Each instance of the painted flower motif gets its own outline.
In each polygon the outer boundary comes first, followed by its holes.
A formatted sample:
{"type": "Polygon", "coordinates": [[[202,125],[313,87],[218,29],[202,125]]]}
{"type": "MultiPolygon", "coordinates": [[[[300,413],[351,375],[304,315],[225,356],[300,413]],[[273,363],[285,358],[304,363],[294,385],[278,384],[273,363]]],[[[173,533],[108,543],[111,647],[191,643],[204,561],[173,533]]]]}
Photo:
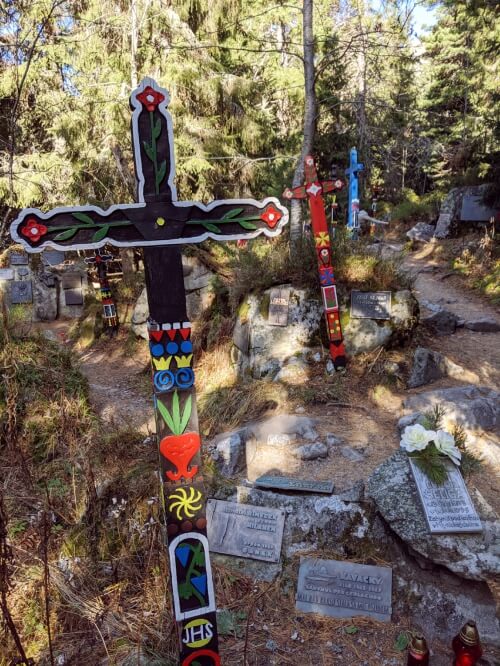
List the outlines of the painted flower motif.
{"type": "Polygon", "coordinates": [[[273,205],[275,204],[269,204],[260,215],[260,219],[263,221],[272,229],[274,228],[282,217],[282,212],[273,205]]]}
{"type": "Polygon", "coordinates": [[[150,112],[154,111],[161,102],[164,101],[165,97],[163,94],[149,86],[147,86],[142,93],[138,94],[137,98],[146,108],[150,112]]]}
{"type": "Polygon", "coordinates": [[[27,220],[26,225],[21,229],[21,233],[30,240],[34,242],[38,242],[43,235],[47,234],[48,230],[46,226],[40,223],[33,218],[27,220]]]}
{"type": "Polygon", "coordinates": [[[414,424],[416,425],[406,427],[403,433],[400,443],[401,447],[408,452],[420,451],[426,448],[428,444],[436,438],[436,433],[437,432],[425,429],[421,424],[414,424]]]}
{"type": "Polygon", "coordinates": [[[460,465],[461,457],[461,453],[457,447],[456,448],[454,437],[449,433],[443,430],[437,430],[434,440],[434,444],[439,452],[449,457],[456,466],[460,465]]]}

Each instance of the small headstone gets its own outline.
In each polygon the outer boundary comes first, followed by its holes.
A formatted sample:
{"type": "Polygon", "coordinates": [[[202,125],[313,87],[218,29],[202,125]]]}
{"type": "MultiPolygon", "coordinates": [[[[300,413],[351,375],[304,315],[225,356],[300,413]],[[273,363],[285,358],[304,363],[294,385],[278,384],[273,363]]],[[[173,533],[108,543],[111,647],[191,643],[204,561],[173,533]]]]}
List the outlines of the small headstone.
{"type": "Polygon", "coordinates": [[[380,621],[390,621],[392,609],[391,605],[392,595],[392,568],[358,564],[333,560],[325,560],[306,558],[301,558],[296,598],[296,610],[318,613],[332,617],[343,618],[358,616],[368,616],[380,621]]]}
{"type": "Polygon", "coordinates": [[[448,479],[441,485],[437,485],[430,480],[411,458],[409,458],[410,465],[430,532],[436,534],[482,532],[482,526],[478,515],[473,505],[461,474],[457,467],[450,461],[444,461],[448,474],[448,479]]]}
{"type": "Polygon", "coordinates": [[[288,326],[288,314],[290,295],[290,289],[277,288],[270,291],[270,299],[268,319],[268,324],[276,326],[288,326]]]}
{"type": "Polygon", "coordinates": [[[0,280],[13,280],[14,278],[14,270],[11,268],[6,268],[4,269],[0,269],[0,280]]]}
{"type": "Polygon", "coordinates": [[[11,255],[10,253],[10,264],[13,265],[27,265],[29,262],[28,255],[16,253],[12,253],[11,255]]]}
{"type": "Polygon", "coordinates": [[[208,500],[207,507],[207,513],[208,523],[207,527],[210,550],[214,552],[246,558],[261,560],[272,563],[279,562],[283,534],[285,514],[283,510],[255,506],[217,500],[208,500]]]}
{"type": "Polygon", "coordinates": [[[322,481],[299,479],[288,477],[263,475],[255,480],[254,485],[258,487],[267,488],[271,488],[290,491],[298,491],[316,493],[332,494],[334,487],[333,481],[322,481]]]}
{"type": "Polygon", "coordinates": [[[390,291],[384,292],[373,292],[351,291],[351,318],[358,318],[381,319],[391,319],[391,298],[392,294],[390,291]]]}
{"type": "Polygon", "coordinates": [[[32,303],[32,286],[31,281],[12,281],[11,284],[11,303],[14,305],[19,304],[23,304],[32,303]]]}

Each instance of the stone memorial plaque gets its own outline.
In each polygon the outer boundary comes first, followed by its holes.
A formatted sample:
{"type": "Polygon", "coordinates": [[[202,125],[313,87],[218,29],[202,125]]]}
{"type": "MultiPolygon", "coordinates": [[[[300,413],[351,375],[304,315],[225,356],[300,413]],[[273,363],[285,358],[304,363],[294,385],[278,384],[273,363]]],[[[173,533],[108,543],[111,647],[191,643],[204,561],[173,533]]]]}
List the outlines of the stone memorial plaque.
{"type": "Polygon", "coordinates": [[[218,500],[207,500],[208,537],[211,551],[223,554],[261,560],[273,563],[279,562],[284,525],[285,511],[270,508],[240,504],[218,500]]]}
{"type": "Polygon", "coordinates": [[[299,479],[288,477],[263,475],[255,480],[254,485],[263,488],[273,488],[291,491],[301,491],[315,493],[324,493],[329,494],[333,493],[334,486],[333,481],[323,481],[299,479]]]}
{"type": "Polygon", "coordinates": [[[371,617],[380,621],[390,621],[392,610],[392,568],[367,565],[339,561],[301,558],[296,599],[296,609],[306,612],[313,612],[338,618],[361,616],[371,617]]]}
{"type": "Polygon", "coordinates": [[[23,304],[32,303],[32,286],[31,281],[13,281],[11,284],[11,303],[14,305],[19,304],[23,304]]]}
{"type": "Polygon", "coordinates": [[[13,265],[27,265],[29,262],[28,255],[15,253],[11,253],[13,254],[10,254],[10,264],[13,265]]]}
{"type": "Polygon", "coordinates": [[[5,268],[7,269],[0,269],[0,280],[13,280],[14,278],[14,270],[10,268],[5,268]]]}
{"type": "Polygon", "coordinates": [[[270,295],[270,299],[268,319],[268,324],[276,326],[288,326],[288,314],[290,295],[290,289],[276,289],[271,290],[270,295]]]}
{"type": "Polygon", "coordinates": [[[460,220],[468,222],[488,222],[491,217],[495,217],[498,211],[485,205],[482,201],[481,196],[475,195],[464,195],[462,202],[460,220]]]}
{"type": "Polygon", "coordinates": [[[383,319],[390,319],[391,315],[391,298],[392,294],[390,291],[384,292],[365,292],[353,290],[351,293],[351,318],[358,318],[383,319]]]}
{"type": "Polygon", "coordinates": [[[62,285],[64,293],[65,305],[69,306],[74,305],[83,305],[84,301],[82,285],[82,277],[78,274],[68,273],[62,276],[62,285]]]}
{"type": "Polygon", "coordinates": [[[459,469],[450,461],[445,462],[448,473],[448,479],[440,486],[435,484],[422,472],[414,461],[409,457],[410,465],[430,532],[438,534],[453,533],[482,532],[481,522],[471,500],[459,469]]]}
{"type": "Polygon", "coordinates": [[[42,253],[42,261],[46,264],[50,266],[56,266],[64,262],[65,258],[65,253],[59,250],[45,249],[42,253]]]}

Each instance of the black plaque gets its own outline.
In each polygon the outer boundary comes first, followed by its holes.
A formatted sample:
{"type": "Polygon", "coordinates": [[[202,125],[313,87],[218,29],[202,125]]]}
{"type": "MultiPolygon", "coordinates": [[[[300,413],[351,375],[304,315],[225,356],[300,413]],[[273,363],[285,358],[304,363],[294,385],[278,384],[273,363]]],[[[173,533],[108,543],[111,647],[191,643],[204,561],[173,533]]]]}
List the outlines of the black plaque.
{"type": "Polygon", "coordinates": [[[32,295],[32,286],[31,281],[11,281],[11,303],[14,305],[19,304],[23,304],[32,303],[33,298],[32,295]]]}
{"type": "Polygon", "coordinates": [[[367,565],[341,561],[301,558],[296,598],[296,609],[306,612],[313,612],[338,618],[346,618],[356,616],[365,616],[374,618],[380,621],[390,621],[392,610],[391,604],[392,594],[392,568],[367,565]]]}
{"type": "Polygon", "coordinates": [[[488,222],[491,217],[495,217],[498,211],[485,205],[482,201],[482,197],[475,195],[465,195],[463,198],[462,203],[460,220],[468,222],[488,222]]]}
{"type": "Polygon", "coordinates": [[[270,291],[270,299],[268,319],[268,324],[276,326],[288,326],[288,314],[290,294],[290,289],[286,288],[280,288],[282,289],[275,288],[270,291]]]}
{"type": "Polygon", "coordinates": [[[66,306],[76,306],[83,305],[84,301],[82,285],[82,279],[80,275],[75,273],[68,273],[63,275],[62,280],[62,284],[66,306]]]}
{"type": "Polygon", "coordinates": [[[392,292],[366,292],[353,290],[351,293],[351,318],[391,319],[391,300],[392,292]]]}
{"type": "Polygon", "coordinates": [[[262,475],[254,481],[254,485],[259,487],[268,488],[274,488],[289,491],[298,491],[316,493],[322,493],[329,494],[333,493],[334,486],[333,481],[322,481],[302,479],[297,479],[289,477],[262,475]]]}

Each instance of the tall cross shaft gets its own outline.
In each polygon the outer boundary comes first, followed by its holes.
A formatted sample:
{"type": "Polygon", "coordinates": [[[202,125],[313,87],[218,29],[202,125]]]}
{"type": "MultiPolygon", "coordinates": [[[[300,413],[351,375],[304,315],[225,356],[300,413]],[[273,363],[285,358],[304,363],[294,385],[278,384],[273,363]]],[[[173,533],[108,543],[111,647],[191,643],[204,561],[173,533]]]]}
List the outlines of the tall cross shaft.
{"type": "Polygon", "coordinates": [[[349,179],[349,190],[348,213],[348,218],[347,227],[353,239],[357,240],[359,236],[359,204],[358,181],[358,173],[364,169],[364,165],[358,162],[357,150],[354,146],[350,152],[350,166],[345,172],[349,179]]]}
{"type": "Polygon", "coordinates": [[[173,125],[167,109],[169,99],[167,91],[151,80],[144,80],[131,95],[133,148],[138,188],[137,203],[115,205],[106,210],[93,206],[63,207],[44,213],[37,209],[27,209],[12,223],[11,234],[15,241],[22,243],[28,252],[40,252],[47,246],[63,249],[97,249],[107,243],[117,246],[144,246],[145,274],[150,316],[148,321],[156,420],[174,610],[178,626],[181,666],[219,666],[215,599],[206,532],[206,495],[201,471],[200,440],[195,398],[191,325],[187,319],[186,302],[180,246],[185,243],[198,243],[208,238],[223,241],[254,238],[259,235],[277,236],[288,219],[288,211],[273,197],[260,202],[249,199],[215,201],[208,205],[178,201],[174,184],[173,125]]]}
{"type": "Polygon", "coordinates": [[[317,175],[314,158],[310,155],[305,157],[305,185],[291,189],[287,187],[282,196],[287,199],[308,199],[314,240],[318,263],[318,268],[325,313],[330,353],[335,369],[343,369],[346,364],[346,357],[339,312],[333,267],[331,261],[331,243],[322,194],[339,190],[343,187],[344,183],[340,180],[331,180],[320,182],[317,175]]]}

